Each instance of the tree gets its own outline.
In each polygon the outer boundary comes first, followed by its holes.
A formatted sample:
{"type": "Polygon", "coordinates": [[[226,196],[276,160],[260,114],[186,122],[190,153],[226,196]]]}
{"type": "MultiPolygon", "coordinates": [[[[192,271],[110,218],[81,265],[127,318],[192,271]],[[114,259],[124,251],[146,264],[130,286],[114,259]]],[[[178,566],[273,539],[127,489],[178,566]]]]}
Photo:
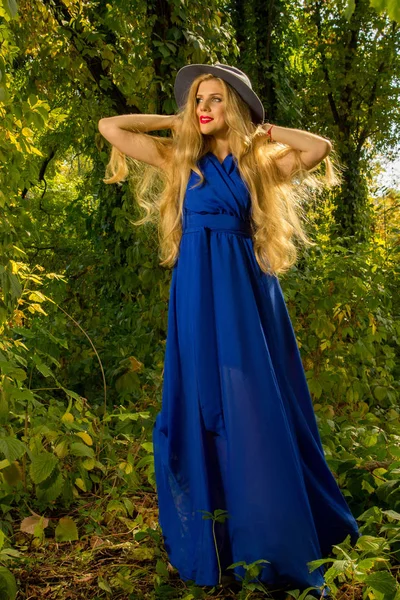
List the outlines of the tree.
{"type": "Polygon", "coordinates": [[[354,0],[354,10],[348,23],[344,14],[344,2],[313,0],[297,7],[297,14],[304,43],[297,66],[301,67],[295,85],[306,122],[313,123],[319,131],[325,131],[336,143],[340,158],[345,168],[343,185],[336,199],[335,217],[339,233],[353,235],[361,239],[368,235],[370,224],[367,179],[371,159],[379,152],[384,152],[396,146],[399,134],[400,117],[398,109],[399,92],[397,83],[400,72],[400,46],[399,23],[390,20],[385,14],[378,15],[367,0],[354,0]]]}

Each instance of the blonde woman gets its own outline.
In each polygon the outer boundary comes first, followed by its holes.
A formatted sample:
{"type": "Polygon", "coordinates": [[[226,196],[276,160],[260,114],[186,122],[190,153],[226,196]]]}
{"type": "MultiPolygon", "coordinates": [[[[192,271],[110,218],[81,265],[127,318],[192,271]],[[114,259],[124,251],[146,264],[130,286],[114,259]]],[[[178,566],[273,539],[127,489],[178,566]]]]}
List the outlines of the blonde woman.
{"type": "Polygon", "coordinates": [[[176,115],[123,115],[100,120],[99,131],[113,145],[106,183],[116,183],[129,175],[136,184],[137,201],[147,214],[137,225],[157,218],[159,229],[161,265],[172,266],[162,404],[153,428],[154,456],[160,523],[167,552],[181,579],[212,587],[231,572],[237,581],[246,574],[242,565],[226,570],[232,563],[261,561],[258,579],[271,588],[312,587],[327,595],[322,567],[310,573],[306,563],[329,554],[349,533],[352,543],[359,537],[358,526],[326,462],[297,343],[277,276],[296,262],[296,242],[311,244],[302,226],[302,202],[312,188],[337,184],[339,175],[328,155],[332,146],[327,139],[305,131],[264,123],[264,109],[245,73],[235,67],[217,63],[213,65],[187,65],[178,72],[174,88],[178,109],[176,115]],[[128,166],[139,161],[150,166],[140,183],[128,166]],[[226,513],[218,522],[203,518],[203,510],[213,514],[218,508],[226,513]],[[170,128],[172,137],[155,137],[147,132],[170,128]],[[154,195],[153,176],[161,177],[163,192],[154,195]],[[323,178],[311,174],[323,161],[326,169],[323,178]]]}

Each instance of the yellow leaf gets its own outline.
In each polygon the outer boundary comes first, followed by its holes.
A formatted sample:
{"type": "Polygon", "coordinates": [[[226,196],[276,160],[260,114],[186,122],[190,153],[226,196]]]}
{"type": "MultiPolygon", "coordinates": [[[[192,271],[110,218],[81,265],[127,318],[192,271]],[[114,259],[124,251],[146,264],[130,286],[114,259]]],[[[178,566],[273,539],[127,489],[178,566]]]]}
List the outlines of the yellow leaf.
{"type": "Polygon", "coordinates": [[[132,473],[133,468],[131,464],[127,462],[123,461],[118,465],[121,470],[128,474],[132,473]]]}
{"type": "Polygon", "coordinates": [[[369,493],[371,493],[375,492],[375,488],[373,487],[364,479],[362,482],[361,487],[369,493]]]}
{"type": "Polygon", "coordinates": [[[14,345],[17,347],[22,347],[26,350],[29,351],[27,346],[22,342],[19,340],[13,340],[14,345]]]}
{"type": "Polygon", "coordinates": [[[27,127],[24,127],[22,130],[22,134],[26,137],[33,135],[33,131],[27,127]]]}
{"type": "Polygon", "coordinates": [[[82,463],[83,467],[87,470],[91,470],[95,467],[96,463],[96,462],[94,458],[86,458],[82,463]]]}
{"type": "Polygon", "coordinates": [[[31,151],[32,153],[42,157],[44,156],[42,152],[38,149],[32,146],[31,147],[31,151]]]}
{"type": "Polygon", "coordinates": [[[129,359],[131,366],[131,370],[137,372],[142,370],[143,364],[134,357],[130,356],[129,359]]]}
{"type": "Polygon", "coordinates": [[[320,347],[321,351],[323,351],[327,348],[329,348],[331,344],[330,341],[325,339],[321,342],[320,347]]]}
{"type": "Polygon", "coordinates": [[[26,252],[14,244],[13,244],[12,248],[13,247],[16,251],[22,255],[26,256],[27,254],[26,252]]]}
{"type": "Polygon", "coordinates": [[[60,443],[55,446],[54,451],[57,456],[62,459],[68,454],[68,443],[66,440],[62,440],[60,443]]]}
{"type": "Polygon", "coordinates": [[[29,296],[29,299],[39,303],[42,302],[46,301],[46,297],[40,292],[38,291],[34,291],[36,292],[32,292],[29,296]]]}
{"type": "Polygon", "coordinates": [[[85,483],[82,478],[77,478],[75,481],[75,485],[80,489],[85,492],[87,491],[86,488],[85,483]]]}
{"type": "Polygon", "coordinates": [[[326,405],[325,408],[325,414],[331,417],[332,419],[335,415],[335,411],[333,406],[331,405],[326,405]]]}
{"type": "Polygon", "coordinates": [[[12,260],[9,261],[11,266],[11,271],[13,274],[17,274],[19,272],[20,268],[20,263],[18,263],[12,260]]]}
{"type": "Polygon", "coordinates": [[[38,312],[47,316],[47,314],[43,309],[40,304],[36,303],[32,303],[28,308],[29,311],[33,313],[36,312],[38,312]]]}
{"type": "Polygon", "coordinates": [[[61,419],[63,422],[72,423],[74,420],[74,416],[69,412],[68,412],[64,414],[61,419]]]}
{"type": "Polygon", "coordinates": [[[93,441],[90,435],[86,432],[78,432],[76,435],[80,437],[87,445],[91,446],[93,445],[93,441]]]}
{"type": "Polygon", "coordinates": [[[153,560],[155,552],[153,548],[149,547],[141,546],[139,547],[130,549],[130,555],[135,559],[139,561],[149,560],[153,560]]]}

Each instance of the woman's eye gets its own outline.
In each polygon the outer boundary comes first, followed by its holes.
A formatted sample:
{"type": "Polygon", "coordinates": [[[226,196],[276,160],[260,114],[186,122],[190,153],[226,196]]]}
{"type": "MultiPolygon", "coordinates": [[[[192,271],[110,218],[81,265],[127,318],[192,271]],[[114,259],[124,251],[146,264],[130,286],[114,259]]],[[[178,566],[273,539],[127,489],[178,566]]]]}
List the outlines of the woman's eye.
{"type": "MultiPolygon", "coordinates": [[[[213,97],[215,98],[212,98],[212,100],[218,100],[216,101],[221,102],[221,99],[217,97],[213,97]]],[[[197,103],[203,99],[200,98],[196,98],[196,101],[197,103]]]]}

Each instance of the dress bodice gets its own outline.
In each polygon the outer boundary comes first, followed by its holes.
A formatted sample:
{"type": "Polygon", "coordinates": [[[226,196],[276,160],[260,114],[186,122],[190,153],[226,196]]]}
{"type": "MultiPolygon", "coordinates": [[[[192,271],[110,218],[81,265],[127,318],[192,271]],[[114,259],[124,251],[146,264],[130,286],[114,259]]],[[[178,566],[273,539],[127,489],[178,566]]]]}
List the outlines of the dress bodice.
{"type": "Polygon", "coordinates": [[[199,176],[192,170],[188,183],[184,201],[184,213],[217,214],[223,213],[234,216],[244,221],[249,221],[251,209],[251,200],[249,192],[239,172],[236,159],[231,153],[227,155],[222,164],[213,152],[208,152],[197,163],[205,178],[203,185],[192,187],[200,181],[199,176]]]}

